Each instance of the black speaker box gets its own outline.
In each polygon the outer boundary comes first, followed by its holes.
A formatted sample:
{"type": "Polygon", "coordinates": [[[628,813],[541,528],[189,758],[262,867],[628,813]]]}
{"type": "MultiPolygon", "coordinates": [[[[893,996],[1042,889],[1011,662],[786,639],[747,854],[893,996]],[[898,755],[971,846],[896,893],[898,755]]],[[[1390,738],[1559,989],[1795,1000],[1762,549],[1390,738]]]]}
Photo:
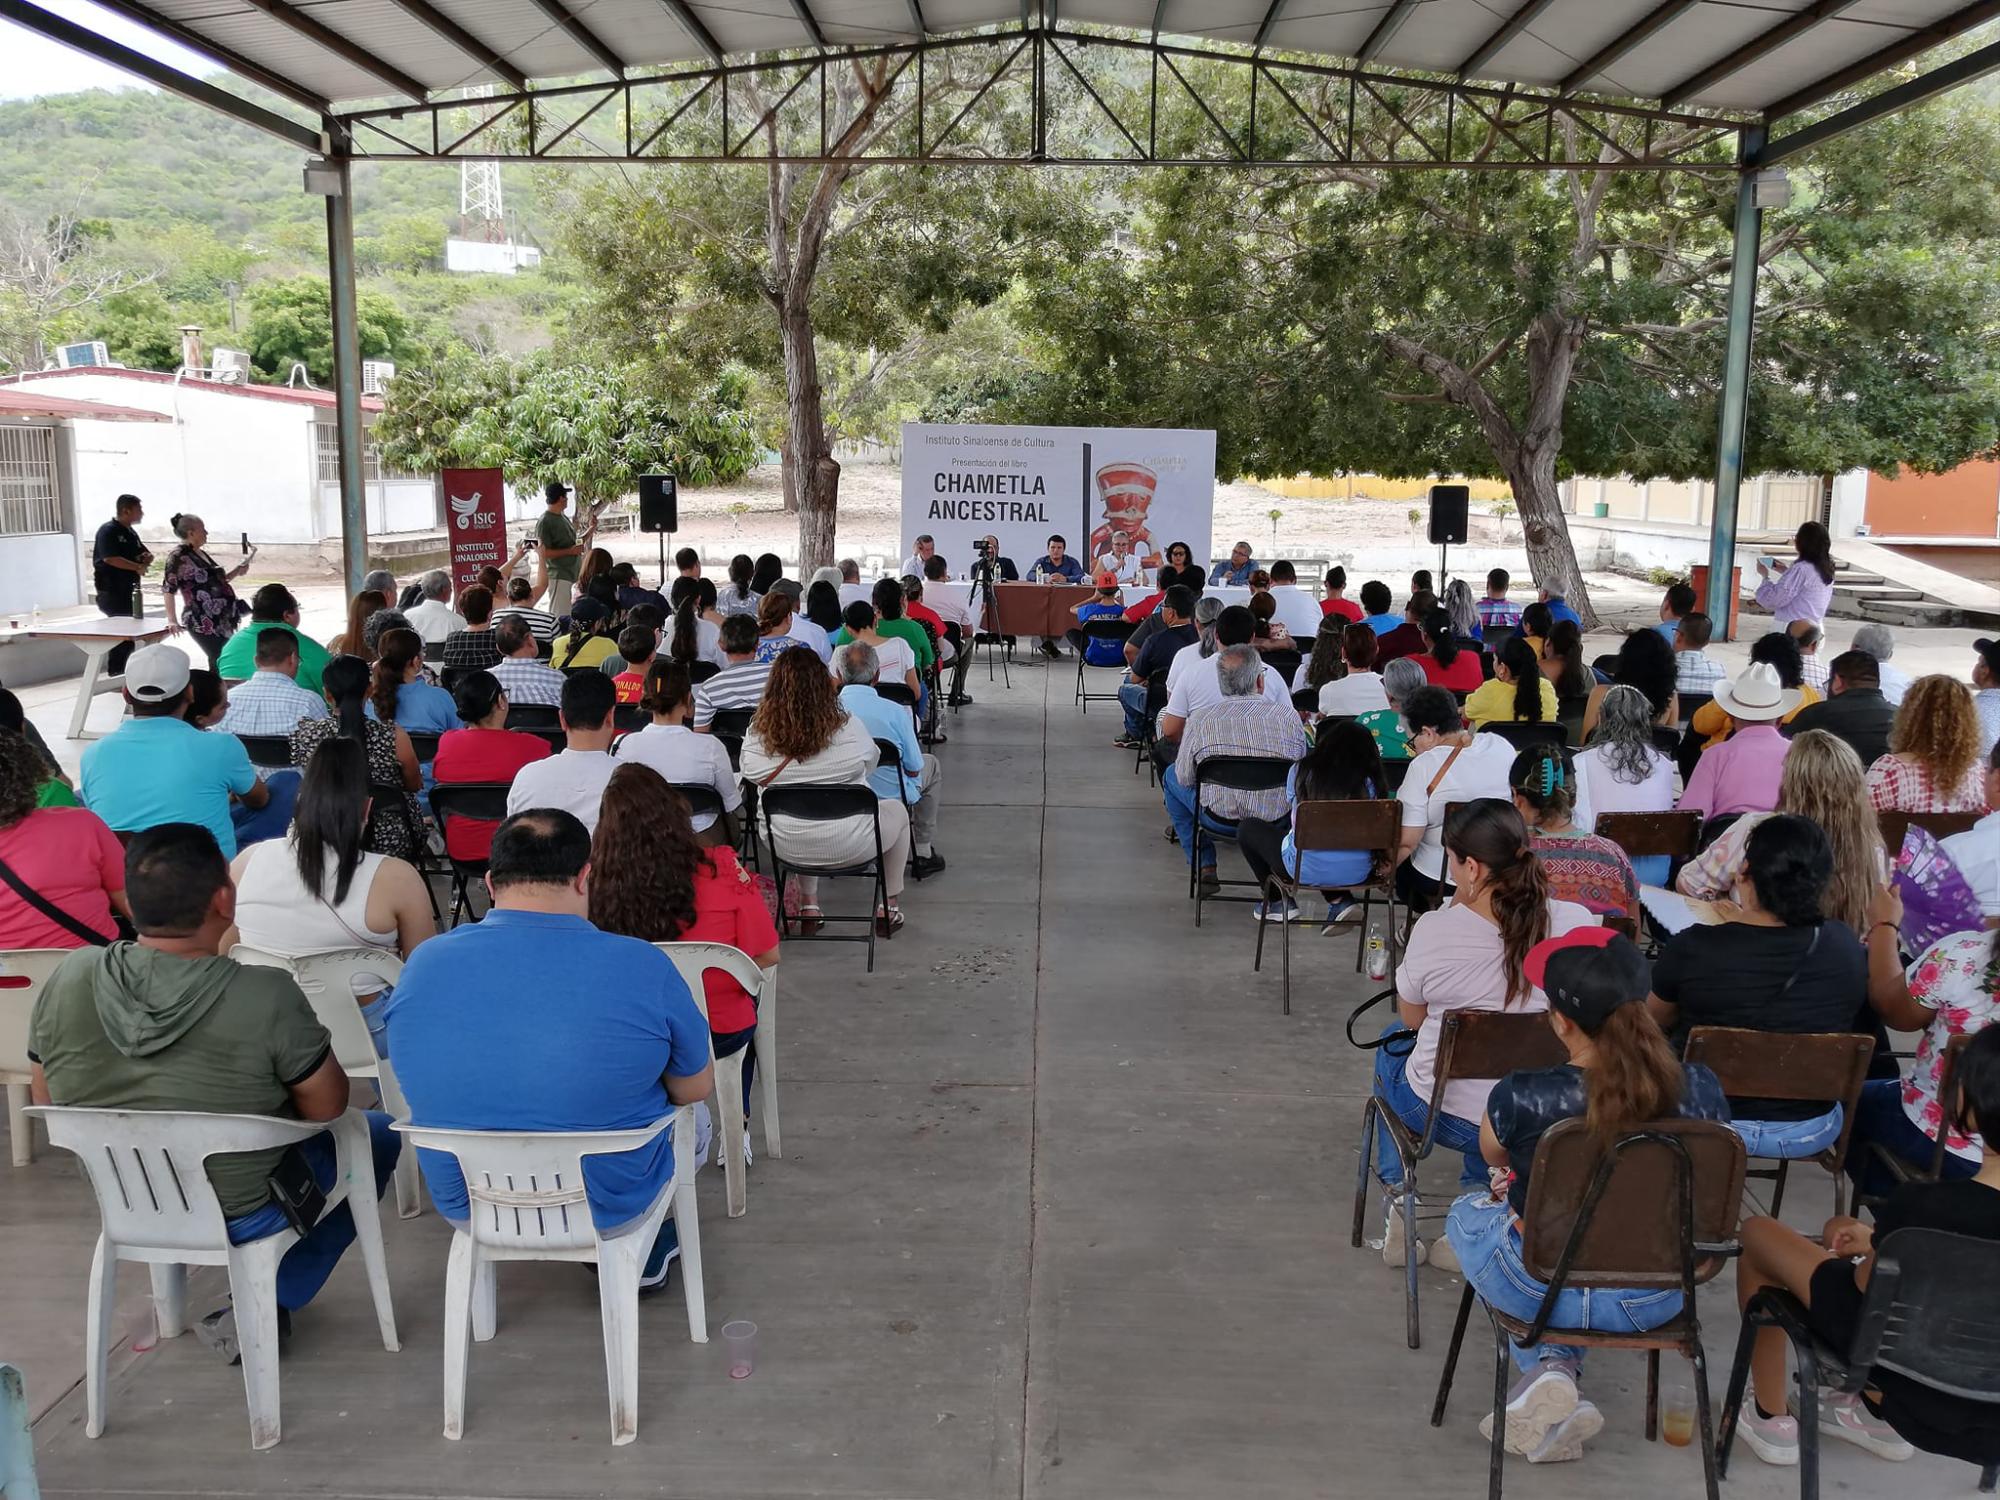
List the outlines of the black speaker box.
{"type": "Polygon", "coordinates": [[[673,475],[642,475],[639,480],[639,530],[650,533],[671,533],[677,530],[677,482],[673,475]]]}
{"type": "Polygon", "coordinates": [[[1433,544],[1466,545],[1468,536],[1469,487],[1461,484],[1438,484],[1431,487],[1428,540],[1433,544]]]}

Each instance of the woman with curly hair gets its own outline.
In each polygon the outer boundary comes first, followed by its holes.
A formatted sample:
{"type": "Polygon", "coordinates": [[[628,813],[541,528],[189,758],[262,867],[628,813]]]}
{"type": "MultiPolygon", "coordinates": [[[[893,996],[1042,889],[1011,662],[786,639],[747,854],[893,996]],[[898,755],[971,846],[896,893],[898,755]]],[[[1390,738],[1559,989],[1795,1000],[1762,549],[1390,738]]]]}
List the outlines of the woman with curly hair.
{"type": "Polygon", "coordinates": [[[399,726],[409,733],[442,735],[461,726],[451,694],[422,680],[423,641],[414,630],[393,629],[382,634],[370,677],[369,706],[373,718],[399,726]]]}
{"type": "Polygon", "coordinates": [[[1980,726],[1972,695],[1964,684],[1940,674],[1916,679],[1899,705],[1891,733],[1890,754],[1875,762],[1866,779],[1871,800],[1877,811],[1893,810],[1917,813],[1987,811],[1983,767],[1980,763],[1980,726]]]}
{"type": "MultiPolygon", "coordinates": [[[[779,934],[761,893],[728,847],[705,847],[694,830],[687,801],[648,765],[621,765],[606,784],[591,852],[590,919],[597,929],[653,942],[714,942],[737,948],[763,969],[779,962],[779,934]]],[[[712,969],[703,978],[714,1055],[723,1058],[752,1045],[756,1021],[755,998],[732,976],[712,969]]],[[[744,1064],[744,1109],[747,1122],[755,1051],[744,1064]]]]}
{"type": "Polygon", "coordinates": [[[11,889],[11,882],[0,882],[0,949],[69,948],[105,945],[121,936],[115,917],[130,915],[125,893],[124,848],[100,815],[78,806],[37,806],[47,768],[40,754],[24,735],[0,731],[0,866],[69,920],[60,922],[38,910],[11,889]]]}
{"type": "Polygon", "coordinates": [[[1616,654],[1610,682],[1592,688],[1582,721],[1582,732],[1586,743],[1597,725],[1604,696],[1612,684],[1636,687],[1647,698],[1654,724],[1669,725],[1679,722],[1677,693],[1678,667],[1673,648],[1655,630],[1644,628],[1629,632],[1616,654]]]}
{"type": "MultiPolygon", "coordinates": [[[[866,785],[879,764],[879,752],[867,729],[842,710],[834,681],[812,651],[793,647],[774,661],[762,698],[745,737],[740,760],[741,774],[760,789],[807,785],[866,785]]],[[[899,899],[910,854],[910,828],[907,809],[900,799],[879,800],[876,820],[862,817],[813,822],[780,816],[770,819],[772,837],[779,860],[815,866],[846,866],[875,860],[877,823],[888,905],[876,913],[879,931],[889,937],[904,924],[899,899]]],[[[816,931],[824,919],[817,901],[818,877],[800,875],[802,918],[808,932],[816,931]]]]}

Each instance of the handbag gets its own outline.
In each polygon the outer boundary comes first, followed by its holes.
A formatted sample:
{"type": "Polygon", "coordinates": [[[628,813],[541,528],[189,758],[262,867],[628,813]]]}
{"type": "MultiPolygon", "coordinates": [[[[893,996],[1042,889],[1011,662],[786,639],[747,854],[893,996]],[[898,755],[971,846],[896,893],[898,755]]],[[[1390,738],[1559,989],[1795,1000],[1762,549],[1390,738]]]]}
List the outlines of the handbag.
{"type": "Polygon", "coordinates": [[[40,894],[29,887],[4,861],[0,861],[0,880],[40,915],[54,922],[89,945],[107,947],[114,941],[53,904],[40,894]]]}

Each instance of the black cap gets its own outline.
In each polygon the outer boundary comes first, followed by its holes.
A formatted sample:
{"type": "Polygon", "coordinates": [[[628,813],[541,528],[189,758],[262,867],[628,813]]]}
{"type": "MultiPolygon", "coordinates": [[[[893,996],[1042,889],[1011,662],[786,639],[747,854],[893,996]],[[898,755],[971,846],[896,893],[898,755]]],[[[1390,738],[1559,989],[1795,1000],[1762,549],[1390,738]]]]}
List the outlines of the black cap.
{"type": "Polygon", "coordinates": [[[569,618],[572,622],[591,623],[610,618],[610,610],[603,602],[593,597],[586,596],[574,600],[569,611],[569,618]]]}
{"type": "Polygon", "coordinates": [[[566,499],[571,493],[570,489],[558,482],[552,481],[545,486],[544,494],[546,503],[552,504],[560,500],[566,499]]]}
{"type": "Polygon", "coordinates": [[[1544,941],[1531,949],[1523,966],[1529,981],[1545,992],[1550,1007],[1594,1035],[1614,1011],[1624,1004],[1644,1001],[1650,989],[1650,969],[1645,959],[1631,940],[1605,927],[1582,927],[1544,941]]]}
{"type": "Polygon", "coordinates": [[[1988,639],[1975,640],[1975,648],[1982,657],[1989,671],[2000,678],[2000,640],[1988,639]]]}

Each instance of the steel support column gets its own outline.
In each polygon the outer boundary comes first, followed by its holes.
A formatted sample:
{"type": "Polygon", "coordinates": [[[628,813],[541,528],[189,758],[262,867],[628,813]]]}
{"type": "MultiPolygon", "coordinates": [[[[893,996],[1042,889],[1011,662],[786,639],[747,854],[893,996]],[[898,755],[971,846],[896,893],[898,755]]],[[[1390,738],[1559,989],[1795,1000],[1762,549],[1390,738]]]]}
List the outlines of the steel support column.
{"type": "Polygon", "coordinates": [[[358,339],[351,169],[349,158],[341,155],[325,158],[337,172],[339,191],[326,195],[326,207],[336,419],[341,497],[343,575],[348,596],[358,592],[368,568],[363,416],[358,339]]]}
{"type": "Polygon", "coordinates": [[[1719,639],[1730,639],[1729,622],[1735,600],[1732,579],[1737,542],[1739,492],[1742,482],[1762,214],[1756,200],[1756,169],[1752,164],[1763,143],[1764,131],[1754,127],[1743,132],[1738,175],[1724,376],[1720,401],[1716,479],[1712,518],[1707,609],[1719,639]]]}

